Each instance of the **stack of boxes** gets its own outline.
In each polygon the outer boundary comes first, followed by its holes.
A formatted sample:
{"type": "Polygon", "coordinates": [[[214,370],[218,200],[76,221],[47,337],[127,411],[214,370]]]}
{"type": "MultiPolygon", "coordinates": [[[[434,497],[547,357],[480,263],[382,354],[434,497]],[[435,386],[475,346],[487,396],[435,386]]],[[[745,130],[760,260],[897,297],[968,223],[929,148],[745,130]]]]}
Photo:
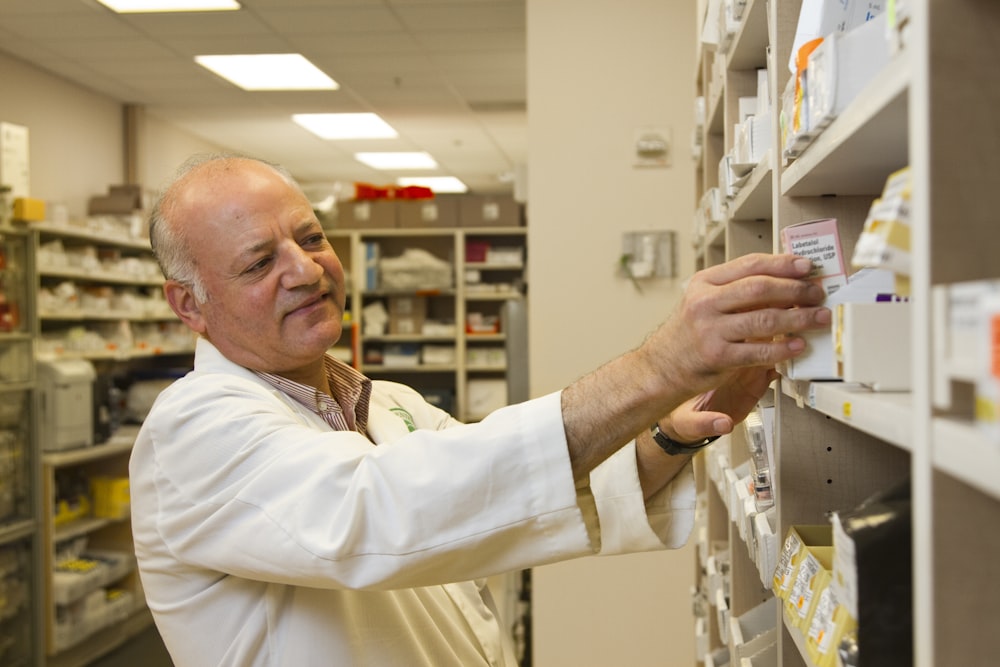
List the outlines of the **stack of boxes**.
{"type": "Polygon", "coordinates": [[[463,227],[510,227],[523,225],[521,207],[511,195],[443,195],[428,199],[357,199],[339,204],[335,228],[342,229],[441,228],[463,227]]]}

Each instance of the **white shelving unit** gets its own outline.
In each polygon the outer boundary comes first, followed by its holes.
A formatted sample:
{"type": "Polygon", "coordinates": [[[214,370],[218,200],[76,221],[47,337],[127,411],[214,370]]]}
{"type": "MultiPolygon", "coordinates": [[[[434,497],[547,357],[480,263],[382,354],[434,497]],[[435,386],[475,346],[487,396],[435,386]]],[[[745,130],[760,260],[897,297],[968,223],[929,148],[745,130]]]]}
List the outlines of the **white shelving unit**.
{"type": "MultiPolygon", "coordinates": [[[[40,362],[84,359],[94,365],[98,380],[93,387],[95,405],[106,397],[97,395],[114,385],[131,383],[137,373],[152,374],[190,368],[195,340],[160,297],[161,279],[148,240],[133,235],[127,219],[103,218],[59,224],[44,222],[30,225],[33,266],[29,279],[32,308],[36,322],[35,357],[40,362]]],[[[93,445],[61,450],[40,442],[40,501],[42,548],[37,562],[42,571],[41,619],[38,626],[44,641],[45,664],[51,667],[85,667],[153,624],[145,603],[135,566],[130,519],[126,511],[114,516],[97,516],[88,484],[97,477],[128,479],[128,461],[139,426],[128,423],[127,410],[121,405],[120,426],[113,418],[99,428],[95,417],[93,445]],[[100,555],[104,560],[69,584],[58,568],[68,546],[86,541],[86,553],[100,555]]]]}
{"type": "MultiPolygon", "coordinates": [[[[826,523],[829,511],[845,510],[907,478],[911,481],[913,599],[899,608],[911,617],[913,666],[996,664],[998,652],[988,629],[1000,624],[1000,537],[990,527],[1000,520],[1000,444],[989,441],[973,424],[972,390],[958,382],[949,407],[934,406],[931,389],[949,369],[935,367],[934,323],[945,315],[934,308],[933,289],[961,281],[1000,279],[1000,266],[989,251],[1000,243],[992,195],[1000,176],[1000,119],[994,104],[1000,93],[989,36],[1000,30],[1000,5],[969,0],[909,0],[910,17],[903,48],[830,126],[795,161],[782,160],[778,119],[772,116],[772,148],[733,200],[719,229],[709,229],[695,254],[700,269],[752,251],[778,252],[781,228],[812,218],[837,217],[844,253],[850,258],[869,208],[892,172],[909,164],[913,178],[911,306],[912,392],[881,393],[853,384],[780,380],[775,390],[776,505],[772,524],[780,540],[793,525],[826,523]]],[[[724,50],[700,47],[695,83],[706,109],[696,170],[697,198],[718,184],[718,162],[732,145],[739,97],[755,94],[756,69],[768,68],[771,110],[780,110],[779,96],[791,75],[787,67],[802,0],[748,0],[740,27],[724,50]]],[[[710,552],[729,562],[728,616],[737,618],[770,596],[710,475],[714,460],[697,464],[702,503],[699,554],[710,552]]],[[[776,651],[753,661],[753,665],[811,666],[800,630],[786,626],[779,611],[776,651]]],[[[728,648],[715,606],[703,617],[702,656],[728,648]]],[[[734,469],[747,460],[747,447],[739,430],[721,443],[717,455],[734,469]]],[[[879,632],[879,628],[860,628],[859,634],[879,632]]],[[[892,341],[872,340],[871,345],[891,345],[892,341]]],[[[699,562],[699,583],[707,581],[699,562]]]]}
{"type": "Polygon", "coordinates": [[[443,394],[452,398],[443,405],[461,421],[476,421],[485,416],[470,396],[470,385],[481,379],[498,383],[506,382],[513,365],[526,363],[524,356],[510,351],[508,331],[502,317],[507,303],[526,300],[525,261],[466,261],[467,243],[485,243],[494,248],[526,251],[526,228],[500,226],[459,228],[404,228],[329,230],[328,235],[349,276],[348,309],[352,329],[346,330],[340,345],[342,357],[354,361],[355,366],[372,378],[398,380],[430,394],[443,394]],[[407,248],[419,248],[450,265],[454,280],[450,287],[416,287],[404,290],[366,289],[364,249],[366,243],[378,243],[382,257],[397,257],[407,248]],[[380,301],[387,305],[392,297],[413,297],[424,300],[428,318],[453,323],[453,331],[445,334],[397,333],[365,334],[364,329],[364,306],[380,301]],[[425,345],[454,347],[454,363],[438,363],[414,359],[402,365],[367,361],[373,349],[381,352],[393,344],[420,348],[425,345]],[[501,319],[498,332],[475,333],[466,329],[466,316],[473,312],[501,319]],[[474,361],[477,350],[504,351],[504,361],[481,364],[474,361]],[[478,273],[478,279],[472,280],[467,272],[478,273]]]}

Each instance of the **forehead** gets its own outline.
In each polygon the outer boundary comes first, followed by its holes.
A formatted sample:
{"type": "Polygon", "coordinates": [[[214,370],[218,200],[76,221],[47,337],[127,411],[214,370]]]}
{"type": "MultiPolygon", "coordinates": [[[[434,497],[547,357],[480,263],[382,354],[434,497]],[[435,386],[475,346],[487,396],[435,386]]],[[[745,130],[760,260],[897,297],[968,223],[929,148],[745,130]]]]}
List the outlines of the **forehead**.
{"type": "Polygon", "coordinates": [[[235,224],[262,216],[288,215],[313,217],[311,204],[299,188],[280,173],[266,164],[244,159],[238,160],[233,159],[215,161],[198,166],[178,182],[174,200],[177,215],[173,216],[182,225],[189,228],[235,224]]]}

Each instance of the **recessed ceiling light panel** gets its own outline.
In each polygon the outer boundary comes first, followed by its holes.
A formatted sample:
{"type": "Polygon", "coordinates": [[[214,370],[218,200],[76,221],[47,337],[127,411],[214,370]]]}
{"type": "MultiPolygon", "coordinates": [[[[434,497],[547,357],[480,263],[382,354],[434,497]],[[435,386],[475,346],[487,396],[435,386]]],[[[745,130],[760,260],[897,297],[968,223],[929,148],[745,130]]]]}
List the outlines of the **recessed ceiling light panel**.
{"type": "Polygon", "coordinates": [[[116,13],[154,13],[177,12],[213,11],[226,11],[237,10],[241,8],[240,4],[235,0],[97,0],[116,13]]]}
{"type": "Polygon", "coordinates": [[[339,88],[337,83],[300,54],[281,54],[202,55],[194,57],[197,63],[245,90],[258,91],[301,90],[335,90],[339,88]]]}
{"type": "Polygon", "coordinates": [[[364,152],[354,154],[357,160],[375,169],[384,170],[435,169],[438,165],[434,159],[426,152],[364,152]]]}
{"type": "Polygon", "coordinates": [[[293,120],[306,129],[324,139],[333,140],[397,138],[398,133],[380,117],[373,113],[307,113],[293,115],[293,120]]]}

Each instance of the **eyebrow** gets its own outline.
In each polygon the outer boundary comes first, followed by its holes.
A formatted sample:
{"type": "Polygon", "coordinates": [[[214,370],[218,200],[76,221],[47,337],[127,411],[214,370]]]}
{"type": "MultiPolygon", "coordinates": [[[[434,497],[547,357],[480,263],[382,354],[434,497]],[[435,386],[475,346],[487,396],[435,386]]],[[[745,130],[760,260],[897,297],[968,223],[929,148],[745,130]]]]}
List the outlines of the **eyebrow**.
{"type": "MultiPolygon", "coordinates": [[[[242,249],[237,255],[237,260],[242,263],[249,260],[254,256],[273,247],[274,243],[273,239],[269,238],[242,249]]],[[[321,230],[321,227],[316,220],[305,220],[294,227],[293,234],[300,234],[314,230],[321,230]]]]}

